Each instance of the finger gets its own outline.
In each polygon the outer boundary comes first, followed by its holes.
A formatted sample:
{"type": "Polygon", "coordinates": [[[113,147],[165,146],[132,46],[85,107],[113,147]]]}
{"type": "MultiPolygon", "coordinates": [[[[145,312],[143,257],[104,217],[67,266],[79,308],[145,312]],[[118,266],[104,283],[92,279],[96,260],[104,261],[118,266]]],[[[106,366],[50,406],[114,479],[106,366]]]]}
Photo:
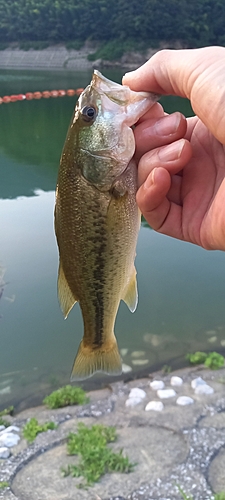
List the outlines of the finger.
{"type": "Polygon", "coordinates": [[[134,132],[136,144],[136,150],[135,157],[138,161],[142,155],[143,155],[148,151],[169,143],[176,141],[185,135],[187,127],[187,123],[185,117],[181,113],[177,112],[170,115],[163,116],[159,120],[149,119],[138,124],[135,129],[134,132]]]}
{"type": "Polygon", "coordinates": [[[225,47],[206,47],[200,49],[178,50],[165,50],[157,52],[153,57],[142,66],[136,70],[125,75],[123,79],[123,83],[129,86],[132,90],[141,91],[150,91],[165,94],[171,94],[189,98],[195,113],[211,131],[220,142],[225,143],[225,116],[224,109],[225,91],[224,87],[225,69],[225,47]]]}
{"type": "Polygon", "coordinates": [[[192,149],[190,144],[186,139],[181,139],[164,147],[153,149],[155,150],[150,151],[143,156],[142,156],[138,165],[138,185],[141,186],[146,180],[149,175],[153,169],[161,167],[165,168],[169,173],[170,175],[174,175],[178,173],[190,159],[192,155],[192,149]]]}
{"type": "Polygon", "coordinates": [[[157,102],[143,115],[140,118],[137,123],[138,124],[142,122],[142,121],[146,121],[148,118],[153,119],[158,119],[164,116],[165,113],[163,108],[161,104],[157,102]]]}

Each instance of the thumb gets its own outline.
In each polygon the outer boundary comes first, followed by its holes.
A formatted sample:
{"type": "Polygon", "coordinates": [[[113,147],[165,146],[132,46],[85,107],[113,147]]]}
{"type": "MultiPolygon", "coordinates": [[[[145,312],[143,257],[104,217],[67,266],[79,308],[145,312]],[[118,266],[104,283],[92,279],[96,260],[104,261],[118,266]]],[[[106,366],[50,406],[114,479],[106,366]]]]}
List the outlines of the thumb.
{"type": "Polygon", "coordinates": [[[136,70],[125,75],[123,79],[123,84],[128,85],[132,90],[139,91],[149,91],[169,95],[176,95],[190,99],[192,107],[195,113],[203,122],[220,142],[225,143],[225,88],[224,84],[225,78],[225,47],[204,47],[206,48],[182,50],[163,50],[158,52],[148,61],[142,66],[136,70]]]}

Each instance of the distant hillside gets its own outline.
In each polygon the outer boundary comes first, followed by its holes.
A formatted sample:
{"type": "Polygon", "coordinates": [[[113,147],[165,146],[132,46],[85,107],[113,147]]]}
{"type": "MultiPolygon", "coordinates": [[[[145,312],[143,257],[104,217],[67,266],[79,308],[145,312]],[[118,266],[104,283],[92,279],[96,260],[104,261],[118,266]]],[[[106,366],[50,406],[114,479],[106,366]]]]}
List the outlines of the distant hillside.
{"type": "MultiPolygon", "coordinates": [[[[147,47],[158,47],[160,43],[178,41],[184,46],[192,47],[216,44],[225,45],[225,32],[224,28],[225,12],[225,2],[221,0],[148,0],[112,0],[0,0],[0,48],[4,48],[9,42],[19,42],[26,45],[27,41],[39,43],[38,49],[49,43],[73,42],[73,49],[79,48],[86,40],[100,42],[105,49],[106,42],[112,59],[118,59],[123,52],[136,49],[143,50],[147,47]]],[[[108,58],[109,54],[102,58],[108,58]]]]}

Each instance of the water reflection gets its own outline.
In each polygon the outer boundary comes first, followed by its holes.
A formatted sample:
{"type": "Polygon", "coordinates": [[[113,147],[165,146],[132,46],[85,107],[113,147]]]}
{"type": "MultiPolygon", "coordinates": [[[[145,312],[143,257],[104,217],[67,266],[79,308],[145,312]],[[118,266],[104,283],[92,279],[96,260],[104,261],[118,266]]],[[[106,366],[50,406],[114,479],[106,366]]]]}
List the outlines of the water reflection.
{"type": "MultiPolygon", "coordinates": [[[[56,289],[58,258],[53,226],[54,192],[60,154],[75,102],[73,98],[56,99],[16,103],[0,106],[1,133],[0,138],[0,239],[0,409],[11,403],[22,406],[37,403],[44,395],[63,383],[68,383],[71,368],[83,331],[83,327],[79,306],[75,307],[64,322],[58,303],[56,289]]],[[[146,226],[141,229],[138,245],[136,265],[138,270],[139,304],[136,312],[133,316],[125,305],[121,304],[115,327],[119,345],[123,352],[124,361],[134,371],[149,370],[176,362],[184,363],[185,352],[196,350],[224,350],[225,330],[224,296],[225,268],[225,255],[221,252],[209,252],[155,233],[146,226]]],[[[0,79],[0,95],[43,89],[78,87],[87,85],[91,74],[83,74],[75,81],[74,74],[34,74],[27,81],[24,74],[11,79],[11,73],[6,87],[6,79],[0,79]]],[[[187,114],[192,114],[187,101],[174,99],[164,102],[168,112],[178,108],[187,114]]],[[[120,82],[120,76],[107,73],[108,76],[120,82]]],[[[100,376],[87,382],[93,387],[100,376]]]]}

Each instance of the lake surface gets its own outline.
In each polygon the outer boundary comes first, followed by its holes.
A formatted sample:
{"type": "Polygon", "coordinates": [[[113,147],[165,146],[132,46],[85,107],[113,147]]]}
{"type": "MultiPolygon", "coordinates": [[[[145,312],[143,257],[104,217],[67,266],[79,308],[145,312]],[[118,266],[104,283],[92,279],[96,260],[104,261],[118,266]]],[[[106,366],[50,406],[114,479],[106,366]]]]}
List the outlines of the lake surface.
{"type": "MultiPolygon", "coordinates": [[[[65,322],[58,303],[56,286],[57,280],[58,254],[53,227],[54,193],[60,156],[68,126],[71,118],[76,97],[54,98],[4,104],[0,107],[0,236],[0,409],[12,403],[19,408],[38,403],[45,395],[63,384],[69,383],[70,371],[83,331],[82,318],[77,304],[65,322]]],[[[196,247],[153,232],[150,228],[143,225],[140,232],[137,251],[136,265],[138,273],[139,303],[137,311],[132,315],[124,303],[120,306],[115,328],[119,346],[123,353],[124,363],[132,367],[132,373],[148,373],[167,364],[175,367],[185,365],[185,353],[197,350],[216,350],[225,354],[225,255],[221,252],[208,252],[196,247]]],[[[90,81],[91,73],[35,72],[0,71],[0,95],[86,86],[90,81]]],[[[189,103],[181,99],[164,98],[163,102],[168,113],[178,109],[187,115],[192,113],[189,103]]],[[[85,386],[92,388],[111,379],[97,376],[88,381],[85,386]]],[[[119,82],[122,75],[120,71],[105,71],[105,75],[119,82]]]]}

